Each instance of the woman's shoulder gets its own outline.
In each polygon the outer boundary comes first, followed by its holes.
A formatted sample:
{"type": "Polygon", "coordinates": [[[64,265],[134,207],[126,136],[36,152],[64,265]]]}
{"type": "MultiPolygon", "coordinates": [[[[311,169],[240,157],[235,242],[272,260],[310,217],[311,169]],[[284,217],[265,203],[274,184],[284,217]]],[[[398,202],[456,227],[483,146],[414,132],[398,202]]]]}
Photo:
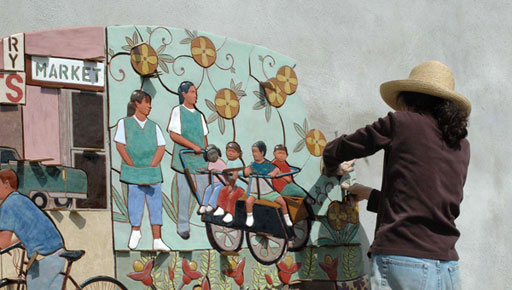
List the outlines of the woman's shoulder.
{"type": "Polygon", "coordinates": [[[424,125],[437,127],[437,122],[431,115],[425,114],[409,111],[396,111],[394,112],[389,112],[386,118],[388,118],[392,126],[409,127],[426,126],[424,125]]]}

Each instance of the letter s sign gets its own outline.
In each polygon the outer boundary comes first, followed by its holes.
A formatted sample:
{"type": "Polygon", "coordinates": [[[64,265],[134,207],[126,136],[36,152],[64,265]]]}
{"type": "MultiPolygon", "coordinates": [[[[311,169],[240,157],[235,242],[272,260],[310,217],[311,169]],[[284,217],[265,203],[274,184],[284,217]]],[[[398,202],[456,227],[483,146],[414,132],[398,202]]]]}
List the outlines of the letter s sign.
{"type": "Polygon", "coordinates": [[[0,72],[0,103],[9,104],[25,104],[25,79],[26,81],[25,73],[14,73],[0,72]]]}

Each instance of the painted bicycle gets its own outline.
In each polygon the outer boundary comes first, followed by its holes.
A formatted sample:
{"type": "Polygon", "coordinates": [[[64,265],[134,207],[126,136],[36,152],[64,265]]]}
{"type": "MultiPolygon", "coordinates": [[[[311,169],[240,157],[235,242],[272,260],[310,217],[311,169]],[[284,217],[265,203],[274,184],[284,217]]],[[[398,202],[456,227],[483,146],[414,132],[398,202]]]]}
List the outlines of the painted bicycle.
{"type": "MultiPolygon", "coordinates": [[[[68,281],[77,289],[92,290],[99,289],[128,290],[120,281],[108,276],[95,276],[88,279],[81,284],[78,284],[74,278],[70,274],[72,264],[81,258],[85,253],[85,251],[81,250],[72,251],[64,250],[59,255],[67,260],[65,271],[59,273],[64,276],[63,284],[60,290],[67,290],[68,281]]],[[[16,255],[19,255],[19,259],[16,266],[17,278],[5,278],[0,281],[0,289],[11,290],[23,290],[27,289],[26,280],[26,276],[28,271],[37,258],[37,251],[27,262],[26,251],[22,243],[19,242],[4,249],[0,250],[0,255],[13,252],[17,250],[16,255]]]]}
{"type": "MultiPolygon", "coordinates": [[[[311,207],[304,197],[284,196],[293,225],[292,227],[286,226],[280,204],[259,198],[263,190],[263,183],[273,190],[270,181],[274,178],[294,175],[300,172],[299,168],[291,167],[292,171],[272,177],[265,175],[252,174],[248,176],[248,180],[244,180],[248,185],[248,189],[255,187],[258,194],[258,198],[255,203],[253,209],[255,221],[251,228],[246,225],[247,216],[245,202],[251,190],[247,190],[245,195],[236,201],[234,219],[228,223],[224,222],[222,216],[215,216],[212,212],[203,214],[202,220],[205,224],[208,238],[211,246],[222,254],[229,255],[241,250],[245,234],[247,246],[254,258],[259,262],[266,265],[277,263],[287,249],[291,251],[297,251],[303,248],[307,243],[311,229],[311,224],[313,217],[311,207]]],[[[233,170],[216,171],[200,169],[196,170],[195,174],[209,174],[210,185],[213,184],[213,176],[221,177],[231,175],[233,170]]],[[[179,155],[185,169],[185,174],[189,176],[192,174],[187,168],[183,158],[183,154],[195,154],[193,150],[182,150],[179,155]]],[[[193,183],[192,178],[188,177],[190,187],[194,192],[196,198],[200,204],[200,198],[193,183]]],[[[224,178],[218,178],[221,182],[225,183],[224,178]]],[[[243,174],[239,174],[239,178],[244,178],[243,174]]]]}

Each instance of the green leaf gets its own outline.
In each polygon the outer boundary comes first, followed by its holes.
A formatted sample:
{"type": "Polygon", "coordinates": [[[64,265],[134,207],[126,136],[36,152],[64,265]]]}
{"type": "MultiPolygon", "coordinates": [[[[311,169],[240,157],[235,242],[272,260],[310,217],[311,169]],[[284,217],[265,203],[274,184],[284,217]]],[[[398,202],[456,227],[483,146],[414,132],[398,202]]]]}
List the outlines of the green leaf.
{"type": "Polygon", "coordinates": [[[158,271],[155,275],[154,277],[155,279],[159,279],[161,275],[163,272],[162,271],[158,271]]]}
{"type": "Polygon", "coordinates": [[[113,55],[115,54],[113,49],[111,48],[108,49],[108,53],[110,56],[111,57],[115,56],[113,55]]]}
{"type": "Polygon", "coordinates": [[[302,139],[300,140],[299,140],[294,149],[293,152],[299,152],[304,148],[306,143],[305,140],[306,139],[302,139]]]}
{"type": "Polygon", "coordinates": [[[192,39],[196,38],[196,35],[188,29],[186,28],[184,29],[187,35],[192,39]]]}
{"type": "Polygon", "coordinates": [[[122,49],[127,51],[131,51],[132,47],[133,46],[127,45],[125,45],[121,47],[122,49]]]}
{"type": "Polygon", "coordinates": [[[128,184],[124,183],[121,184],[121,185],[123,196],[124,204],[126,204],[127,206],[128,200],[128,190],[129,192],[128,184]]]}
{"type": "Polygon", "coordinates": [[[265,117],[267,122],[269,122],[271,117],[272,110],[272,106],[267,106],[265,112],[265,117]]]}
{"type": "Polygon", "coordinates": [[[234,86],[234,91],[237,91],[241,89],[243,84],[241,83],[243,82],[240,82],[234,86]]]}
{"type": "Polygon", "coordinates": [[[225,127],[225,122],[223,118],[218,118],[218,123],[219,129],[222,135],[225,133],[226,125],[225,127]]]}
{"type": "Polygon", "coordinates": [[[327,238],[320,238],[319,240],[318,238],[317,244],[320,246],[331,246],[336,245],[336,242],[334,240],[327,238]]]}
{"type": "Polygon", "coordinates": [[[151,31],[151,27],[148,26],[146,29],[147,33],[150,34],[151,34],[152,30],[151,31]]]}
{"type": "Polygon", "coordinates": [[[215,112],[217,112],[216,108],[213,102],[208,99],[205,99],[206,106],[212,111],[215,112]]]}
{"type": "Polygon", "coordinates": [[[209,116],[207,120],[207,124],[211,124],[212,123],[219,118],[219,116],[217,112],[212,113],[210,116],[209,116]]]}
{"type": "Polygon", "coordinates": [[[119,213],[115,212],[113,214],[113,219],[115,222],[128,223],[129,221],[128,217],[125,216],[119,213]]]}
{"type": "Polygon", "coordinates": [[[161,46],[157,48],[156,53],[158,55],[162,53],[165,49],[167,45],[166,44],[162,44],[161,46]]]}
{"type": "Polygon", "coordinates": [[[265,108],[267,104],[265,101],[259,101],[254,105],[253,106],[253,110],[259,110],[265,108]]]}
{"type": "Polygon", "coordinates": [[[133,33],[133,41],[135,45],[139,43],[138,36],[137,32],[135,30],[133,33]]]}
{"type": "Polygon", "coordinates": [[[190,44],[192,41],[192,39],[190,38],[185,38],[178,43],[183,44],[190,44]]]}
{"type": "Polygon", "coordinates": [[[233,79],[231,79],[230,84],[230,89],[234,91],[235,91],[235,84],[233,79]]]}
{"type": "Polygon", "coordinates": [[[112,191],[113,199],[116,205],[120,211],[122,215],[127,216],[128,216],[128,213],[127,206],[124,202],[118,191],[116,190],[114,186],[112,186],[112,191]]]}
{"type": "Polygon", "coordinates": [[[305,138],[306,136],[306,134],[303,128],[298,124],[294,122],[293,124],[296,131],[300,137],[305,138]]]}
{"type": "Polygon", "coordinates": [[[309,132],[309,125],[307,120],[305,117],[303,124],[303,128],[305,132],[309,132]]]}
{"type": "Polygon", "coordinates": [[[240,99],[242,97],[247,96],[246,92],[243,90],[239,90],[235,92],[236,94],[239,98],[240,99]]]}
{"type": "Polygon", "coordinates": [[[253,91],[254,95],[260,99],[261,100],[266,102],[266,96],[259,91],[253,91]]]}
{"type": "Polygon", "coordinates": [[[172,56],[168,54],[160,54],[158,57],[158,58],[167,63],[173,63],[175,60],[176,59],[172,56]]]}
{"type": "Polygon", "coordinates": [[[258,57],[259,61],[262,61],[262,63],[264,59],[263,56],[259,55],[258,57]]]}
{"type": "Polygon", "coordinates": [[[171,220],[175,223],[177,223],[177,212],[168,196],[162,192],[162,202],[164,210],[171,220]]]}
{"type": "Polygon", "coordinates": [[[344,243],[348,243],[352,241],[357,233],[359,228],[359,225],[357,224],[350,224],[350,223],[345,227],[345,231],[346,235],[342,241],[344,243]]]}
{"type": "Polygon", "coordinates": [[[135,46],[135,44],[133,40],[127,36],[126,35],[125,39],[128,45],[131,47],[135,46]]]}
{"type": "Polygon", "coordinates": [[[329,224],[326,216],[323,216],[318,218],[321,222],[323,226],[327,229],[333,239],[333,240],[331,241],[335,243],[339,241],[337,241],[338,235],[337,237],[336,231],[333,230],[329,224]]]}
{"type": "Polygon", "coordinates": [[[165,73],[169,73],[169,69],[166,63],[163,61],[159,59],[158,62],[158,63],[161,68],[165,73]]]}
{"type": "Polygon", "coordinates": [[[231,73],[236,73],[236,71],[235,67],[231,67],[230,70],[231,73]]]}

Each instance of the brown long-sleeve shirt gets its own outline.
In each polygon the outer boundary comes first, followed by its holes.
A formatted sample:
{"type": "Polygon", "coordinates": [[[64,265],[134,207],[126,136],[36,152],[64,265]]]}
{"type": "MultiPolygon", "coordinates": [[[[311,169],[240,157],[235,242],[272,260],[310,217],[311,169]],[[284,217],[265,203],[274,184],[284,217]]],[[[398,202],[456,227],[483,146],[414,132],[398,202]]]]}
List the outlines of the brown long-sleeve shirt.
{"type": "Polygon", "coordinates": [[[368,253],[399,255],[442,260],[458,260],[455,244],[460,234],[454,223],[459,214],[459,209],[463,196],[463,187],[466,179],[471,147],[466,139],[461,140],[459,149],[450,148],[443,140],[436,120],[430,116],[416,113],[399,111],[388,115],[350,135],[344,135],[328,143],[323,154],[324,162],[329,173],[334,173],[341,162],[372,155],[381,149],[385,150],[383,175],[381,191],[373,190],[368,203],[367,209],[378,213],[374,240],[368,253]]]}

